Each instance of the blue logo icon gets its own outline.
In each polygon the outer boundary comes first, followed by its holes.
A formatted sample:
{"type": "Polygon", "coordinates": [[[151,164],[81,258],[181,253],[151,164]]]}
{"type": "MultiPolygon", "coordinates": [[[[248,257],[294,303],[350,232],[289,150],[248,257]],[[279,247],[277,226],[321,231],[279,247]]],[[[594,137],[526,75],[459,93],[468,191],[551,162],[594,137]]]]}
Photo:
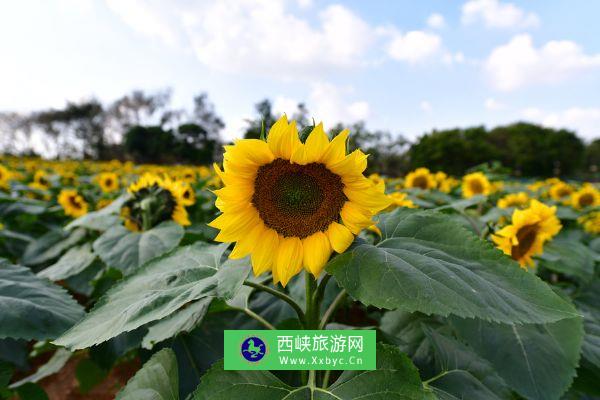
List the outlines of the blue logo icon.
{"type": "Polygon", "coordinates": [[[241,353],[244,358],[248,361],[253,362],[257,362],[261,360],[265,356],[266,352],[266,346],[263,340],[257,337],[249,337],[242,342],[241,349],[241,353]]]}

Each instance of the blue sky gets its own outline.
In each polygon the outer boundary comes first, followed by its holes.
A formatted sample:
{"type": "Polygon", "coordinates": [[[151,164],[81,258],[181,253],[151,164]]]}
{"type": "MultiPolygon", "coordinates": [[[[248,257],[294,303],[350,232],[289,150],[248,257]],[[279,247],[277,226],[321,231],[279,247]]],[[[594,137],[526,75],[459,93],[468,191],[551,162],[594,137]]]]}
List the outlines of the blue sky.
{"type": "Polygon", "coordinates": [[[600,2],[577,0],[565,1],[439,0],[417,1],[223,0],[219,1],[87,0],[24,1],[0,2],[0,110],[25,111],[45,107],[60,107],[68,100],[84,99],[93,96],[108,102],[135,88],[154,90],[172,87],[174,107],[190,107],[193,95],[205,90],[228,125],[224,134],[229,139],[238,136],[246,118],[253,115],[253,104],[266,97],[273,100],[277,111],[292,114],[297,101],[306,102],[312,116],[330,126],[339,121],[366,120],[369,125],[414,139],[430,129],[483,124],[490,126],[524,119],[550,126],[572,128],[587,140],[600,137],[600,24],[600,2]]]}

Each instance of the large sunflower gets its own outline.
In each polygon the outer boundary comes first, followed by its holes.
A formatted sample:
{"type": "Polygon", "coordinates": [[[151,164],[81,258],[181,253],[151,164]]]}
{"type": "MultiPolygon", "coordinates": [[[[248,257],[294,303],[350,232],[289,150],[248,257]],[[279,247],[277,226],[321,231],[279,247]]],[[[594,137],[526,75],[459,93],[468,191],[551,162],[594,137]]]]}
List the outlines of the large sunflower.
{"type": "Polygon", "coordinates": [[[139,178],[137,182],[133,183],[129,186],[128,191],[131,197],[124,205],[121,211],[121,215],[125,220],[125,226],[129,229],[134,231],[150,229],[160,223],[168,220],[172,220],[183,226],[191,225],[190,223],[182,194],[182,186],[176,181],[172,181],[169,177],[146,173],[139,178]]]}
{"type": "Polygon", "coordinates": [[[406,175],[404,184],[406,188],[419,188],[425,190],[435,188],[437,184],[435,176],[426,168],[418,168],[406,175]]]}
{"type": "Polygon", "coordinates": [[[492,185],[484,174],[480,172],[476,172],[474,173],[468,174],[463,177],[462,186],[462,193],[463,197],[468,198],[472,197],[476,195],[486,195],[490,194],[493,190],[492,185]]]}
{"type": "Polygon", "coordinates": [[[542,254],[544,243],[552,238],[560,231],[561,227],[560,221],[556,216],[556,206],[550,207],[534,199],[533,199],[529,208],[522,210],[515,210],[512,215],[512,223],[492,235],[492,240],[505,254],[509,255],[523,267],[533,265],[532,256],[542,254]]]}
{"type": "Polygon", "coordinates": [[[208,225],[221,230],[215,240],[223,242],[236,242],[230,258],[240,258],[251,254],[252,266],[256,276],[271,270],[275,282],[284,285],[304,268],[315,276],[319,275],[333,251],[340,253],[346,250],[360,230],[372,225],[371,216],[390,205],[390,201],[363,173],[367,165],[367,156],[359,150],[346,154],[347,129],[329,141],[321,123],[314,128],[304,143],[300,141],[295,122],[288,123],[285,115],[271,127],[267,141],[248,139],[239,140],[233,145],[225,147],[223,170],[216,169],[224,184],[224,188],[214,191],[217,196],[216,205],[223,213],[208,225]]]}
{"type": "Polygon", "coordinates": [[[600,191],[590,184],[585,184],[582,188],[575,192],[571,194],[571,205],[575,208],[579,209],[583,209],[589,207],[593,207],[600,206],[600,191]]]}
{"type": "Polygon", "coordinates": [[[63,208],[64,212],[67,216],[71,216],[76,218],[86,214],[88,211],[88,204],[82,196],[76,190],[72,189],[65,189],[60,192],[58,198],[58,202],[63,208]]]}

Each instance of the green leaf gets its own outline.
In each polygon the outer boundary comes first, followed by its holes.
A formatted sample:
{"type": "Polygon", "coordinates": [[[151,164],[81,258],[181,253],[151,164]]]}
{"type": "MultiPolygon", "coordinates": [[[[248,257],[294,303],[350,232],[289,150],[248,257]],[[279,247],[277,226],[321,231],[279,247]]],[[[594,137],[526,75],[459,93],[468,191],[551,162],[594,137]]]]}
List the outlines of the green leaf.
{"type": "Polygon", "coordinates": [[[494,370],[491,364],[479,356],[466,346],[454,339],[443,335],[431,329],[426,329],[425,332],[434,350],[437,367],[444,375],[432,381],[431,385],[441,391],[461,399],[511,399],[511,393],[503,380],[494,370]]]}
{"type": "Polygon", "coordinates": [[[436,212],[399,209],[392,213],[382,216],[379,226],[382,232],[382,241],[375,246],[363,243],[336,257],[328,264],[327,271],[333,274],[340,285],[346,289],[351,296],[365,304],[388,309],[400,308],[410,312],[418,311],[426,314],[453,315],[503,322],[541,323],[554,321],[578,315],[574,307],[554,293],[543,281],[519,267],[514,261],[445,216],[436,212]]]}
{"type": "Polygon", "coordinates": [[[28,245],[21,260],[23,264],[28,266],[37,265],[56,259],[65,251],[83,240],[86,235],[85,229],[76,229],[70,232],[61,230],[56,230],[50,231],[28,245]]]}
{"type": "Polygon", "coordinates": [[[420,380],[418,372],[408,357],[392,346],[378,345],[377,350],[377,370],[371,371],[345,371],[336,382],[327,389],[303,387],[293,388],[285,384],[268,371],[223,371],[223,361],[216,362],[202,378],[202,382],[192,396],[191,400],[225,400],[241,398],[248,400],[284,400],[301,400],[305,399],[336,400],[349,400],[356,399],[373,400],[378,399],[395,400],[435,400],[433,393],[425,389],[420,380]]]}
{"type": "Polygon", "coordinates": [[[56,344],[75,349],[80,349],[101,343],[124,332],[130,331],[148,323],[167,317],[189,302],[212,297],[230,299],[237,293],[249,271],[248,260],[229,260],[221,264],[220,260],[227,245],[211,245],[199,242],[193,245],[181,248],[147,263],[134,274],[121,281],[109,290],[97,303],[93,310],[81,321],[57,340],[56,344]]]}
{"type": "Polygon", "coordinates": [[[91,243],[86,243],[80,246],[73,247],[66,252],[56,263],[38,273],[39,277],[47,278],[53,281],[63,280],[75,275],[76,275],[86,269],[94,260],[96,256],[92,251],[92,247],[91,243]]]}
{"type": "Polygon", "coordinates": [[[488,361],[509,386],[525,398],[535,400],[559,399],[568,388],[574,378],[579,359],[583,332],[581,318],[572,318],[546,324],[513,325],[492,323],[479,320],[452,318],[452,323],[461,339],[467,342],[477,354],[488,361]]]}
{"type": "Polygon", "coordinates": [[[17,392],[21,400],[48,400],[48,397],[45,391],[39,386],[34,383],[30,383],[25,384],[17,389],[17,392]]]}
{"type": "Polygon", "coordinates": [[[0,339],[5,337],[42,340],[56,338],[75,323],[84,315],[83,308],[67,294],[65,290],[45,279],[37,277],[27,268],[10,264],[5,260],[0,260],[0,308],[0,339]]]}
{"type": "Polygon", "coordinates": [[[70,351],[63,349],[57,349],[53,356],[33,374],[22,379],[10,385],[10,389],[14,389],[23,385],[27,383],[31,382],[35,383],[47,377],[56,373],[62,369],[72,355],[70,351]]]}
{"type": "Polygon", "coordinates": [[[127,384],[125,388],[117,394],[115,400],[137,400],[141,399],[150,400],[175,400],[179,399],[178,390],[178,379],[177,362],[174,354],[171,349],[166,348],[153,355],[127,384]]]}
{"type": "Polygon", "coordinates": [[[208,297],[197,301],[177,311],[170,316],[159,321],[149,327],[148,332],[144,338],[141,346],[149,350],[157,343],[175,336],[182,332],[190,332],[201,323],[208,310],[213,298],[208,297]]]}
{"type": "Polygon", "coordinates": [[[175,222],[169,221],[161,224],[147,231],[141,232],[134,232],[130,231],[121,225],[114,226],[105,232],[94,242],[93,246],[94,250],[109,267],[113,267],[120,270],[126,275],[131,273],[150,260],[168,252],[175,248],[183,236],[184,232],[183,228],[175,222]]]}
{"type": "Polygon", "coordinates": [[[544,251],[540,258],[540,265],[550,270],[570,276],[576,277],[584,281],[589,281],[593,278],[594,270],[594,260],[593,255],[588,247],[577,241],[571,240],[559,239],[552,241],[544,246],[544,251]]]}
{"type": "Polygon", "coordinates": [[[99,231],[105,231],[120,221],[119,213],[122,206],[128,199],[129,195],[122,195],[116,199],[109,205],[97,211],[90,212],[74,220],[65,227],[66,231],[74,228],[81,227],[88,229],[99,231]]]}
{"type": "Polygon", "coordinates": [[[79,390],[84,394],[88,392],[105,379],[109,371],[104,370],[93,361],[87,358],[80,361],[77,365],[75,373],[77,380],[79,384],[79,390]]]}
{"type": "Polygon", "coordinates": [[[585,333],[582,350],[583,357],[600,369],[600,282],[596,281],[582,292],[575,300],[575,303],[584,316],[584,329],[585,333]]]}

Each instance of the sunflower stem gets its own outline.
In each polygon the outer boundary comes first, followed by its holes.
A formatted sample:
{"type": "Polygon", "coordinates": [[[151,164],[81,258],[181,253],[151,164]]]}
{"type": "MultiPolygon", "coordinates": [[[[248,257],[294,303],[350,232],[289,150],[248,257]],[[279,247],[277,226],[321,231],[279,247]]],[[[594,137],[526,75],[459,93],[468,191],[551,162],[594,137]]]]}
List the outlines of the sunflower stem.
{"type": "Polygon", "coordinates": [[[329,321],[339,306],[347,296],[347,292],[343,289],[337,296],[328,308],[323,316],[319,324],[318,329],[323,329],[329,321]]]}
{"type": "Polygon", "coordinates": [[[295,300],[286,294],[280,291],[265,285],[258,283],[246,280],[244,281],[244,285],[251,287],[255,289],[263,291],[281,299],[289,304],[296,312],[301,323],[305,324],[306,319],[305,314],[300,306],[296,302],[295,300]]]}

